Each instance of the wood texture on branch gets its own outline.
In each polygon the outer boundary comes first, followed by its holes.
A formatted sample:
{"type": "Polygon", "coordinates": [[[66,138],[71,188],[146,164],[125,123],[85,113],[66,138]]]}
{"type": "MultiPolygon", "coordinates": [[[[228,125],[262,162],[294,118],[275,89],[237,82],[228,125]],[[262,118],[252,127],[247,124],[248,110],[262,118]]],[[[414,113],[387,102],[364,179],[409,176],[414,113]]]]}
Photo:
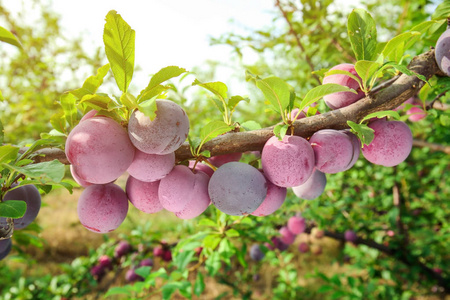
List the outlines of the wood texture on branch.
{"type": "MultiPolygon", "coordinates": [[[[390,85],[374,94],[370,94],[364,98],[346,107],[321,114],[298,120],[293,123],[294,129],[294,134],[305,138],[309,137],[315,132],[322,129],[344,129],[348,128],[347,122],[348,120],[358,123],[367,115],[375,112],[394,109],[418,92],[425,83],[414,76],[410,76],[402,74],[390,85]]],[[[268,127],[258,130],[243,132],[234,132],[219,136],[209,141],[203,145],[202,150],[209,150],[212,156],[238,152],[253,151],[260,151],[268,139],[273,136],[273,127],[268,127]]],[[[428,79],[438,72],[438,67],[435,61],[434,54],[434,49],[417,56],[412,60],[408,67],[411,70],[426,77],[428,79]]],[[[57,159],[66,164],[68,163],[63,151],[56,149],[44,149],[37,153],[44,155],[35,157],[36,162],[47,161],[57,159]]],[[[177,161],[193,158],[187,141],[175,152],[177,161]]]]}

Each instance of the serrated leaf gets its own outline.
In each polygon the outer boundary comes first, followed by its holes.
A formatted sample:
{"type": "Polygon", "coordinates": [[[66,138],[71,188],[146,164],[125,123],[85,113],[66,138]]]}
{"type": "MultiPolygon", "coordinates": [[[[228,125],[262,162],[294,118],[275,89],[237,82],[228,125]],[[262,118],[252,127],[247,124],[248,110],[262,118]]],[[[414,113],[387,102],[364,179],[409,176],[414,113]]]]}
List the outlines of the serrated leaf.
{"type": "Polygon", "coordinates": [[[416,31],[410,31],[412,32],[407,32],[400,34],[388,41],[384,48],[382,51],[383,58],[384,57],[394,61],[398,62],[396,53],[399,48],[400,47],[405,50],[404,48],[404,44],[414,36],[416,36],[420,35],[420,32],[416,31]]]}
{"type": "Polygon", "coordinates": [[[376,62],[364,60],[361,60],[355,63],[355,69],[358,74],[361,78],[363,85],[363,89],[365,92],[369,92],[371,87],[369,84],[370,81],[372,81],[373,77],[377,75],[377,72],[380,68],[381,66],[382,65],[376,62]]]}
{"type": "Polygon", "coordinates": [[[61,182],[65,174],[65,167],[62,163],[55,159],[56,160],[27,165],[23,167],[2,163],[2,166],[11,170],[16,171],[23,174],[28,177],[39,180],[43,184],[54,182],[57,183],[61,182]]]}
{"type": "Polygon", "coordinates": [[[199,297],[200,297],[201,293],[202,294],[206,287],[204,282],[204,278],[201,272],[198,272],[197,275],[194,285],[194,294],[199,297]]]}
{"type": "Polygon", "coordinates": [[[168,80],[187,72],[184,68],[181,68],[177,66],[169,66],[164,68],[163,68],[154,75],[152,77],[149,83],[148,88],[152,89],[153,88],[168,80]]]}
{"type": "Polygon", "coordinates": [[[374,130],[368,127],[367,125],[363,124],[358,124],[351,121],[347,121],[347,123],[351,128],[353,133],[355,133],[361,141],[363,147],[371,143],[374,137],[374,130]]]}
{"type": "Polygon", "coordinates": [[[434,12],[431,17],[433,20],[437,20],[450,18],[450,1],[446,0],[445,0],[437,6],[434,12]]]}
{"type": "Polygon", "coordinates": [[[358,93],[354,90],[345,86],[338,84],[330,83],[326,83],[328,84],[323,84],[312,89],[307,93],[305,97],[301,102],[299,106],[299,110],[303,110],[306,107],[317,101],[326,95],[338,92],[351,92],[355,94],[357,94],[358,93]]]}
{"type": "Polygon", "coordinates": [[[277,77],[273,76],[260,80],[256,80],[256,85],[263,93],[265,97],[271,104],[274,110],[278,113],[282,112],[289,106],[291,97],[290,89],[288,84],[284,81],[277,77]]]}
{"type": "Polygon", "coordinates": [[[241,125],[240,123],[240,127],[245,129],[247,131],[257,130],[262,128],[262,126],[258,123],[256,121],[250,120],[245,122],[244,121],[241,125]]]}
{"type": "Polygon", "coordinates": [[[134,71],[135,49],[135,32],[123,19],[116,11],[112,10],[106,15],[106,22],[104,27],[103,40],[104,42],[106,55],[111,67],[116,82],[120,90],[124,93],[126,93],[131,81],[134,71]]]}
{"type": "Polygon", "coordinates": [[[200,136],[202,143],[203,144],[212,139],[220,135],[228,132],[235,128],[232,126],[227,125],[225,122],[221,121],[211,121],[201,129],[200,136]]]}
{"type": "Polygon", "coordinates": [[[138,104],[138,108],[145,116],[149,117],[152,121],[156,118],[157,104],[156,102],[158,95],[150,99],[144,101],[138,104]]]}
{"type": "Polygon", "coordinates": [[[238,104],[239,102],[243,101],[247,103],[249,103],[250,99],[246,97],[245,98],[241,96],[232,96],[228,101],[227,106],[233,111],[238,104]]]}
{"type": "Polygon", "coordinates": [[[22,46],[16,36],[6,29],[0,26],[0,41],[2,41],[11,45],[18,47],[19,49],[23,49],[22,46]]]}
{"type": "Polygon", "coordinates": [[[361,120],[361,123],[365,121],[365,120],[369,120],[373,118],[380,118],[389,117],[387,116],[394,118],[395,120],[399,120],[400,118],[400,116],[397,111],[393,111],[392,110],[388,111],[383,111],[372,113],[368,115],[361,120]]]}
{"type": "Polygon", "coordinates": [[[372,60],[376,57],[377,41],[377,33],[376,26],[375,22],[370,14],[366,11],[362,9],[354,9],[348,18],[347,29],[351,44],[357,60],[372,60]]]}
{"type": "Polygon", "coordinates": [[[17,147],[10,145],[3,145],[5,146],[0,146],[0,163],[7,163],[13,160],[15,160],[19,151],[19,147],[17,147]]]}
{"type": "Polygon", "coordinates": [[[4,201],[0,202],[0,217],[13,218],[19,218],[23,217],[26,211],[27,205],[25,201],[21,200],[6,200],[8,201],[4,201]]]}
{"type": "Polygon", "coordinates": [[[71,95],[72,94],[79,99],[88,94],[95,94],[103,82],[104,78],[110,69],[110,64],[106,64],[98,69],[96,75],[88,77],[84,82],[82,87],[78,89],[70,91],[71,95]]]}

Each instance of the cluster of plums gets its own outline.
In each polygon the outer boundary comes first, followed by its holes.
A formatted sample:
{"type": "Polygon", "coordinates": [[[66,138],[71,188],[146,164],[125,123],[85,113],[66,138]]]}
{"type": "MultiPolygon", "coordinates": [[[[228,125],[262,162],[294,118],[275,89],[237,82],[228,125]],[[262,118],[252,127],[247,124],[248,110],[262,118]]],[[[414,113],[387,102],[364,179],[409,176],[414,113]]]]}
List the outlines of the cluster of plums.
{"type": "MultiPolygon", "coordinates": [[[[27,185],[16,187],[13,185],[15,188],[7,192],[6,193],[3,198],[3,201],[12,200],[17,200],[24,201],[27,206],[25,213],[22,218],[13,219],[14,230],[18,230],[26,228],[29,225],[35,220],[40,210],[41,204],[41,196],[38,189],[33,185],[27,185]]],[[[6,239],[0,239],[0,260],[4,259],[10,252],[12,247],[12,241],[10,237],[6,239]]],[[[5,231],[9,231],[9,225],[6,218],[0,216],[0,229],[3,229],[5,231]]]]}
{"type": "MultiPolygon", "coordinates": [[[[250,214],[257,216],[265,216],[274,212],[284,203],[288,187],[300,198],[311,200],[321,195],[326,185],[326,173],[332,174],[348,170],[357,162],[361,152],[366,159],[375,164],[391,167],[397,165],[406,159],[412,148],[412,132],[404,122],[381,119],[373,120],[367,125],[374,130],[374,140],[362,148],[359,139],[349,130],[322,129],[307,139],[297,136],[285,135],[281,140],[274,136],[267,141],[261,153],[261,170],[240,161],[242,153],[235,153],[209,158],[210,164],[216,167],[214,171],[206,164],[190,161],[189,166],[181,164],[176,165],[174,152],[186,140],[189,130],[189,119],[181,107],[169,100],[157,100],[156,118],[152,120],[136,109],[132,114],[126,129],[115,121],[94,111],[88,112],[68,136],[65,149],[74,179],[85,188],[79,199],[78,206],[79,219],[86,228],[94,232],[105,233],[116,229],[125,219],[128,209],[128,200],[138,209],[146,213],[155,213],[164,209],[183,219],[193,218],[203,213],[211,203],[219,210],[229,215],[240,216],[250,214]],[[125,191],[113,182],[125,172],[129,174],[125,191]]],[[[344,74],[335,74],[324,77],[324,83],[334,83],[353,88],[358,93],[340,92],[325,96],[324,101],[332,109],[338,109],[356,102],[364,96],[356,80],[344,74]]],[[[358,76],[352,64],[340,64],[330,70],[344,70],[358,76]]],[[[297,118],[306,116],[302,112],[297,118]]]]}
{"type": "MultiPolygon", "coordinates": [[[[307,225],[305,217],[304,219],[300,214],[290,217],[286,225],[281,227],[278,231],[278,235],[271,238],[271,243],[265,243],[264,245],[268,250],[272,251],[276,249],[283,251],[287,250],[290,245],[294,244],[297,236],[306,232],[307,225]]],[[[310,240],[307,242],[303,241],[298,244],[298,251],[302,253],[306,253],[310,252],[316,255],[320,255],[323,251],[319,245],[311,245],[310,240]]],[[[249,250],[249,254],[252,260],[259,261],[265,257],[264,251],[260,245],[255,243],[251,247],[249,250]]],[[[358,237],[356,233],[352,230],[346,230],[344,234],[344,239],[349,242],[355,243],[358,237]]],[[[315,227],[311,230],[311,235],[320,240],[326,233],[322,230],[315,227]]]]}
{"type": "Polygon", "coordinates": [[[163,261],[168,262],[172,260],[172,254],[168,244],[162,241],[160,245],[153,248],[153,257],[150,256],[147,250],[143,245],[139,245],[137,249],[133,249],[132,245],[125,241],[121,241],[115,246],[113,256],[103,255],[99,257],[95,265],[90,268],[90,272],[96,281],[101,281],[107,273],[113,270],[115,266],[121,266],[123,262],[125,262],[128,256],[131,260],[131,264],[128,268],[125,274],[125,280],[128,282],[143,281],[144,279],[134,271],[140,267],[147,266],[152,267],[154,264],[154,259],[159,257],[163,261]]]}

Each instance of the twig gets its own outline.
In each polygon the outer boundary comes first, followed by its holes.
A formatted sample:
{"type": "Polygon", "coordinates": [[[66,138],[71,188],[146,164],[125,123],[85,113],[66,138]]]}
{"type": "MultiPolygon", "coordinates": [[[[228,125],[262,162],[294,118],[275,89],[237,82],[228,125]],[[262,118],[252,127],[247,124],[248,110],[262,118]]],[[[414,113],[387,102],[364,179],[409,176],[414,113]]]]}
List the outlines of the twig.
{"type": "Polygon", "coordinates": [[[426,147],[433,151],[438,151],[443,152],[450,155],[450,146],[433,143],[430,143],[422,140],[418,140],[414,139],[413,142],[413,146],[418,147],[426,147]]]}
{"type": "MultiPolygon", "coordinates": [[[[277,6],[282,14],[284,19],[285,19],[288,24],[289,28],[289,33],[294,36],[295,39],[298,46],[301,50],[305,57],[305,59],[309,66],[312,72],[315,71],[314,66],[303,45],[299,37],[287,15],[286,11],[283,9],[281,4],[279,0],[276,0],[276,2],[275,6],[277,6]]],[[[313,72],[312,75],[316,81],[320,84],[321,84],[320,78],[315,74],[313,72]]]]}
{"type": "MultiPolygon", "coordinates": [[[[444,91],[438,95],[428,104],[427,103],[426,110],[434,108],[435,109],[439,109],[438,107],[441,107],[449,109],[448,108],[449,106],[440,102],[437,102],[441,97],[445,95],[448,91],[444,91]],[[436,103],[439,103],[439,105],[437,106],[436,107],[436,103]]],[[[442,110],[446,110],[447,109],[440,109],[442,110]]]]}

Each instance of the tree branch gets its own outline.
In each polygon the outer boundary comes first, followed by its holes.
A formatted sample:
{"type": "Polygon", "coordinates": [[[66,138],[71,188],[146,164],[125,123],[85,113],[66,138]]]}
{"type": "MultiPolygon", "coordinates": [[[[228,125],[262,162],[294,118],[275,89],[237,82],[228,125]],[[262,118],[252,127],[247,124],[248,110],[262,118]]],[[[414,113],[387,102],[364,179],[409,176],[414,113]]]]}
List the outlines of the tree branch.
{"type": "Polygon", "coordinates": [[[430,150],[434,151],[438,151],[443,152],[449,155],[450,155],[450,146],[433,143],[430,143],[422,140],[418,140],[414,139],[413,142],[413,146],[418,147],[426,147],[430,148],[430,150]]]}
{"type": "MultiPolygon", "coordinates": [[[[379,91],[375,94],[370,94],[366,97],[346,107],[340,109],[298,120],[293,123],[294,131],[294,135],[301,136],[305,138],[309,137],[315,132],[322,129],[345,129],[349,128],[347,124],[348,120],[358,123],[367,115],[375,112],[394,109],[418,92],[424,83],[416,77],[403,74],[390,85],[384,89],[379,91]]],[[[273,135],[273,126],[258,130],[243,132],[231,132],[217,137],[209,141],[203,145],[202,150],[209,150],[212,156],[238,152],[255,151],[261,151],[267,140],[273,135]]],[[[419,74],[423,75],[428,79],[438,72],[439,70],[434,58],[434,51],[433,49],[414,58],[408,67],[411,70],[419,74]]],[[[50,148],[38,151],[35,153],[43,156],[36,156],[34,161],[39,162],[57,159],[66,164],[68,163],[63,151],[59,149],[50,148]]],[[[177,161],[181,161],[193,158],[189,148],[189,144],[186,142],[175,152],[177,161]]],[[[426,145],[434,150],[442,151],[442,147],[426,145]]],[[[416,140],[415,145],[420,145],[416,140]]],[[[444,148],[446,153],[448,148],[444,148]]]]}

